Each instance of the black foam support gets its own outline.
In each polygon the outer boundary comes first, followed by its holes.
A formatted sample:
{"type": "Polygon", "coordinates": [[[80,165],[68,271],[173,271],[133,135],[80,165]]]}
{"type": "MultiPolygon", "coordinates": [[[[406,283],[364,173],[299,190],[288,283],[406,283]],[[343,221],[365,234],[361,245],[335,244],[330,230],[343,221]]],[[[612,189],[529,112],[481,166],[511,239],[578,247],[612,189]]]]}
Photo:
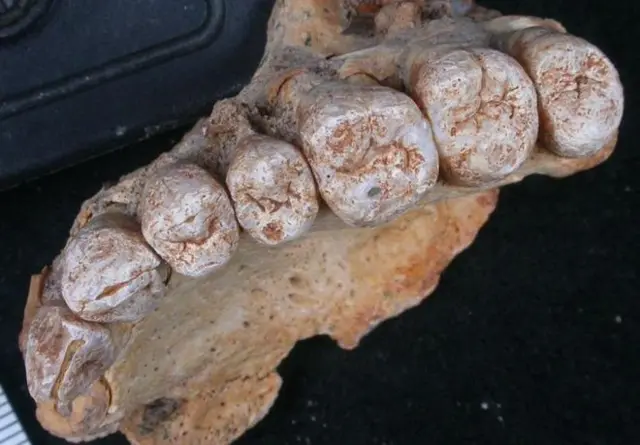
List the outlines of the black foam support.
{"type": "Polygon", "coordinates": [[[178,126],[206,112],[216,100],[235,93],[247,82],[262,56],[266,23],[273,0],[136,0],[91,0],[75,1],[53,0],[3,0],[0,5],[0,188],[10,187],[22,181],[63,168],[178,126]]]}

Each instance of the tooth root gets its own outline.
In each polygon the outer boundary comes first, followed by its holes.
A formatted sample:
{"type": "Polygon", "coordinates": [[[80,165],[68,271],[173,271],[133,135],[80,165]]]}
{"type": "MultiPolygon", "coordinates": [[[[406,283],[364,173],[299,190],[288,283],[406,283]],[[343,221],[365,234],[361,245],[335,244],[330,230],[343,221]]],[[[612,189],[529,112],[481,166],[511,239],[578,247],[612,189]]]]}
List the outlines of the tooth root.
{"type": "Polygon", "coordinates": [[[163,259],[178,273],[194,277],[206,275],[226,264],[236,250],[239,239],[239,232],[233,208],[225,190],[209,173],[197,165],[186,163],[177,163],[159,171],[148,180],[143,191],[139,213],[144,238],[163,259]]]}
{"type": "Polygon", "coordinates": [[[411,66],[406,69],[405,83],[413,97],[430,121],[434,132],[444,179],[453,184],[468,186],[478,186],[503,179],[520,168],[530,155],[535,145],[539,128],[536,93],[533,84],[521,66],[512,58],[495,50],[483,48],[465,48],[437,47],[430,49],[425,49],[411,59],[411,66]]]}
{"type": "MultiPolygon", "coordinates": [[[[30,325],[27,337],[25,352],[25,363],[29,392],[37,402],[53,401],[60,406],[68,405],[77,397],[86,393],[114,362],[124,342],[124,338],[115,339],[111,331],[101,324],[88,322],[80,319],[64,306],[44,306],[39,309],[30,325]]],[[[119,335],[125,336],[125,330],[120,330],[119,335]]]]}
{"type": "Polygon", "coordinates": [[[244,230],[258,242],[269,245],[274,245],[295,239],[309,230],[313,224],[319,208],[314,179],[310,169],[302,154],[291,144],[262,135],[252,135],[242,139],[236,148],[237,153],[231,164],[227,173],[226,181],[234,206],[237,219],[244,230]]]}
{"type": "Polygon", "coordinates": [[[85,320],[100,322],[135,322],[140,320],[156,307],[165,290],[162,261],[144,241],[138,225],[132,218],[118,212],[107,212],[94,218],[74,236],[70,240],[63,253],[60,285],[62,296],[71,310],[85,320]]]}
{"type": "Polygon", "coordinates": [[[372,226],[384,223],[401,214],[415,205],[436,183],[438,174],[438,157],[430,126],[413,101],[403,94],[382,86],[356,85],[329,82],[315,88],[301,101],[298,111],[298,131],[304,153],[312,169],[323,199],[337,216],[350,226],[372,226]]]}
{"type": "MultiPolygon", "coordinates": [[[[557,26],[546,25],[529,27],[497,35],[494,39],[496,45],[517,59],[534,82],[538,95],[541,129],[541,141],[546,148],[561,156],[573,158],[592,156],[610,143],[615,136],[621,121],[624,107],[624,93],[616,68],[601,50],[581,38],[560,32],[557,26]]],[[[526,22],[521,22],[516,26],[525,26],[526,22]]],[[[496,29],[507,27],[502,25],[496,29]]]]}

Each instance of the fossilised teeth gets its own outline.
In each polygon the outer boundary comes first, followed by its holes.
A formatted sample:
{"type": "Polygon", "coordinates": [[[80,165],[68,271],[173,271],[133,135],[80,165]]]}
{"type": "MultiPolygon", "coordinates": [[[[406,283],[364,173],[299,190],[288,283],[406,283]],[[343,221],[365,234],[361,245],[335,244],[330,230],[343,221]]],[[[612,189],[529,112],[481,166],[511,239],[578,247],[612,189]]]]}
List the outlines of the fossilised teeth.
{"type": "Polygon", "coordinates": [[[103,325],[82,320],[64,306],[43,306],[37,312],[30,325],[25,346],[25,366],[29,391],[35,401],[42,402],[53,400],[62,410],[77,397],[85,393],[104,373],[114,362],[126,338],[126,330],[122,330],[123,338],[114,338],[114,333],[103,325]]]}
{"type": "MultiPolygon", "coordinates": [[[[617,70],[611,61],[597,47],[578,37],[562,33],[559,25],[554,27],[552,22],[547,26],[534,26],[509,32],[498,33],[494,37],[494,44],[517,59],[532,79],[537,90],[541,122],[540,137],[546,148],[561,156],[570,157],[585,157],[593,155],[608,144],[615,135],[621,122],[624,105],[624,93],[617,70]]],[[[505,27],[489,22],[486,28],[496,30],[505,27]]],[[[526,21],[518,20],[519,26],[527,26],[526,21]]]]}
{"type": "Polygon", "coordinates": [[[144,241],[138,225],[133,219],[126,215],[114,212],[107,212],[94,218],[70,240],[63,254],[60,282],[62,296],[71,310],[85,320],[100,322],[137,322],[156,307],[165,290],[165,270],[161,260],[144,241]]]}
{"type": "Polygon", "coordinates": [[[416,49],[412,56],[408,56],[404,82],[413,97],[431,122],[438,150],[443,177],[449,182],[457,185],[474,186],[490,183],[504,178],[518,169],[529,157],[535,145],[539,126],[536,92],[533,84],[522,67],[512,58],[495,50],[483,48],[453,48],[447,45],[428,49],[416,49]]]}
{"type": "Polygon", "coordinates": [[[145,185],[138,213],[144,237],[153,248],[175,271],[181,274],[194,277],[203,276],[219,268],[229,260],[237,248],[239,240],[239,231],[233,208],[224,187],[220,184],[206,171],[197,165],[186,163],[177,163],[159,171],[150,178],[145,185]]]}
{"type": "Polygon", "coordinates": [[[298,108],[298,130],[304,153],[313,171],[322,197],[335,214],[346,223],[353,226],[372,226],[382,224],[396,217],[414,206],[436,183],[438,175],[438,157],[430,127],[413,101],[403,94],[381,86],[352,85],[340,82],[330,82],[318,86],[307,94],[298,108]]]}
{"type": "Polygon", "coordinates": [[[307,232],[311,227],[319,209],[316,187],[312,173],[302,154],[293,145],[267,136],[251,135],[240,140],[236,148],[237,153],[228,170],[226,181],[234,206],[237,219],[244,230],[257,241],[269,245],[273,245],[292,240],[307,232]]]}

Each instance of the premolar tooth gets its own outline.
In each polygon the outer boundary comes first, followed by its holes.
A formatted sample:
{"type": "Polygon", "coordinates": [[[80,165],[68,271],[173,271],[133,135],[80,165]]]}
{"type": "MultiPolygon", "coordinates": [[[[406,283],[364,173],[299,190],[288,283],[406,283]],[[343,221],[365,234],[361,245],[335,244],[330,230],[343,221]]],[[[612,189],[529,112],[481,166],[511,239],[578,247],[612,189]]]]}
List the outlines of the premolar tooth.
{"type": "Polygon", "coordinates": [[[205,170],[197,165],[188,163],[177,163],[160,170],[147,181],[142,196],[140,207],[138,211],[144,237],[159,255],[178,273],[194,277],[206,275],[227,263],[237,248],[239,237],[239,231],[233,208],[224,187],[205,170]]]}
{"type": "Polygon", "coordinates": [[[264,244],[273,245],[296,239],[311,228],[319,208],[316,188],[313,176],[309,167],[303,156],[296,147],[286,142],[262,135],[252,135],[242,139],[236,148],[236,155],[229,168],[226,180],[240,225],[256,240],[264,244]]]}

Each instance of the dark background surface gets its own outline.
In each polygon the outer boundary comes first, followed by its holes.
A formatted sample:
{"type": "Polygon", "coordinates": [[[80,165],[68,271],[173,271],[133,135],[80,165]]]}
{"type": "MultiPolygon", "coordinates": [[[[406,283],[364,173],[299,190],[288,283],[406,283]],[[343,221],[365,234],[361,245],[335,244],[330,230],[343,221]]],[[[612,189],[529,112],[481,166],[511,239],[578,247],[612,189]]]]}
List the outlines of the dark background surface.
{"type": "MultiPolygon", "coordinates": [[[[446,271],[436,292],[422,305],[379,327],[353,352],[344,352],[324,337],[300,343],[280,367],[285,383],[275,406],[265,419],[236,443],[241,444],[350,444],[355,445],[454,444],[579,444],[634,445],[640,442],[640,307],[638,278],[640,239],[638,232],[640,183],[636,174],[640,167],[637,144],[638,94],[638,7],[635,2],[604,0],[561,2],[555,0],[491,1],[483,3],[507,11],[558,18],[570,31],[599,45],[617,65],[626,89],[626,110],[618,149],[605,165],[563,180],[535,177],[503,190],[498,208],[471,248],[460,255],[446,271]]],[[[34,419],[34,407],[27,393],[22,364],[16,343],[30,276],[49,263],[63,245],[80,204],[104,183],[148,162],[174,142],[180,130],[0,194],[0,379],[35,445],[64,443],[45,434],[34,419]]],[[[96,443],[125,444],[123,437],[112,436],[96,443]]]]}
{"type": "Polygon", "coordinates": [[[0,16],[0,167],[0,191],[25,178],[54,171],[108,151],[175,128],[205,114],[213,101],[238,91],[250,77],[263,51],[261,40],[273,0],[242,0],[243,7],[237,7],[237,0],[84,0],[80,2],[61,0],[2,0],[15,6],[25,2],[35,2],[43,11],[30,26],[22,27],[22,32],[8,38],[0,16]]]}

